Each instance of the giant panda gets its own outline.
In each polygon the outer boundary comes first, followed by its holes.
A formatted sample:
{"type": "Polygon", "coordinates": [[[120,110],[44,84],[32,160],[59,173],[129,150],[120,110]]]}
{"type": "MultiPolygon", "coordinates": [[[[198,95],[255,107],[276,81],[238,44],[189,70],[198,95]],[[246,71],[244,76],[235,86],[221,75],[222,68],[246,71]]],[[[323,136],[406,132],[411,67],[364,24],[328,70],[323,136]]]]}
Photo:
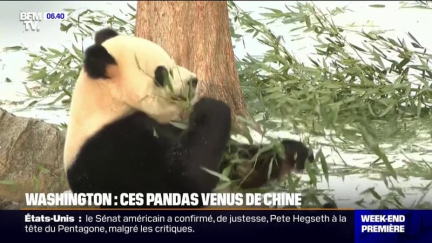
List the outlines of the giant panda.
{"type": "MultiPolygon", "coordinates": [[[[251,158],[259,146],[230,144],[231,122],[231,110],[224,102],[207,97],[197,98],[198,80],[195,74],[183,67],[177,65],[162,47],[146,39],[119,34],[111,29],[104,29],[95,33],[95,43],[85,50],[82,70],[77,78],[73,92],[70,109],[70,119],[67,130],[64,152],[64,167],[68,183],[73,193],[110,193],[115,196],[124,193],[205,193],[212,192],[220,179],[207,171],[219,171],[227,148],[238,150],[244,158],[251,158]],[[174,123],[185,110],[185,100],[191,100],[192,108],[189,114],[187,128],[179,127],[174,123]]],[[[277,157],[280,164],[288,166],[273,167],[270,179],[274,179],[287,172],[287,168],[301,167],[307,158],[311,159],[310,151],[302,143],[286,139],[283,143],[285,150],[285,158],[277,157]]],[[[258,157],[259,166],[251,169],[253,175],[245,188],[263,185],[268,179],[267,174],[271,158],[265,153],[258,157]]],[[[203,207],[201,202],[193,206],[203,207]]]]}

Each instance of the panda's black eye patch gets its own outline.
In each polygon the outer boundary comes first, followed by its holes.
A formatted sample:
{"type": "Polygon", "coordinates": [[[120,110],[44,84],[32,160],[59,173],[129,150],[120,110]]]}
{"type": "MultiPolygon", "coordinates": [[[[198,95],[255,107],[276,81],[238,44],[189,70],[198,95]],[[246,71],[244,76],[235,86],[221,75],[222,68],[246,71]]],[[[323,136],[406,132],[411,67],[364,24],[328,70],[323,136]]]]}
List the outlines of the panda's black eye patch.
{"type": "Polygon", "coordinates": [[[167,81],[169,77],[169,73],[167,69],[163,66],[158,66],[155,71],[155,82],[157,86],[163,87],[168,84],[165,82],[167,81]]]}

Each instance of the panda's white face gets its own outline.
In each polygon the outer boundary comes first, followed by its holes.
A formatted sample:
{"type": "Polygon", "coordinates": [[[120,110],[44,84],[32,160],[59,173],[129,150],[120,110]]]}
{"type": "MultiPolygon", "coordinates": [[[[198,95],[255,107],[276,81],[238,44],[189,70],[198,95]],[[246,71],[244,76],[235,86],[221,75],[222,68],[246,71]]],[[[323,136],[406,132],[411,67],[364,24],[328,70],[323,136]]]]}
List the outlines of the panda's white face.
{"type": "Polygon", "coordinates": [[[131,107],[145,112],[161,123],[165,123],[177,118],[184,108],[184,100],[195,100],[197,84],[197,79],[195,74],[183,67],[177,65],[171,57],[159,46],[154,43],[144,39],[131,36],[118,36],[109,39],[102,44],[106,49],[110,55],[114,57],[117,65],[113,65],[113,69],[111,73],[108,70],[108,75],[112,80],[108,82],[112,87],[109,89],[113,98],[131,107]]]}

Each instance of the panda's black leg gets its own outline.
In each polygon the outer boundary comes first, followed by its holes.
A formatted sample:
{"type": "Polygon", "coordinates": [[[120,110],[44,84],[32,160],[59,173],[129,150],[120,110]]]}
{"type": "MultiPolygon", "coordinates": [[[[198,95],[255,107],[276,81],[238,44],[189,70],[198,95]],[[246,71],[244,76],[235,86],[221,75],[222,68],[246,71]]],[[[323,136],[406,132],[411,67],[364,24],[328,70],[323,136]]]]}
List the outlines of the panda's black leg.
{"type": "Polygon", "coordinates": [[[190,116],[188,129],[184,131],[179,140],[178,146],[174,152],[174,161],[177,165],[181,165],[182,181],[184,189],[188,192],[196,192],[200,193],[211,192],[216,186],[219,178],[209,173],[205,169],[213,171],[218,171],[219,165],[228,142],[230,138],[231,120],[230,108],[224,102],[209,98],[201,98],[195,105],[193,111],[190,116]]]}
{"type": "Polygon", "coordinates": [[[305,146],[304,144],[298,141],[294,140],[289,140],[287,139],[282,141],[282,144],[284,148],[285,154],[285,160],[284,158],[285,163],[289,164],[290,168],[295,171],[300,172],[301,172],[305,169],[305,165],[308,159],[310,163],[311,162],[314,162],[314,158],[313,151],[305,146]]]}
{"type": "MultiPolygon", "coordinates": [[[[291,140],[284,140],[280,143],[284,150],[284,157],[282,157],[274,150],[267,150],[259,153],[260,147],[259,145],[255,145],[232,143],[229,148],[231,154],[235,154],[241,159],[245,160],[244,163],[235,163],[232,178],[239,180],[239,186],[244,189],[258,188],[266,184],[269,180],[278,179],[293,171],[301,172],[303,171],[307,160],[313,163],[314,159],[312,151],[299,141],[291,140]]],[[[230,161],[224,161],[225,166],[230,161]]]]}

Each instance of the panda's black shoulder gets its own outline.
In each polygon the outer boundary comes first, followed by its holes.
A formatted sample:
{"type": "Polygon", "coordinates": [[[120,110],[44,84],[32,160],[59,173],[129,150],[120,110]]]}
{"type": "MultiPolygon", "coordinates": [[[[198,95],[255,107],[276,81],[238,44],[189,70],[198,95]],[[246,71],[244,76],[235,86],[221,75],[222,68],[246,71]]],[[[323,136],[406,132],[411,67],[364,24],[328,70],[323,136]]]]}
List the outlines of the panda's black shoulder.
{"type": "Polygon", "coordinates": [[[95,43],[99,45],[103,43],[105,41],[118,35],[118,33],[112,29],[110,28],[104,28],[106,29],[99,30],[95,35],[95,43]]]}

